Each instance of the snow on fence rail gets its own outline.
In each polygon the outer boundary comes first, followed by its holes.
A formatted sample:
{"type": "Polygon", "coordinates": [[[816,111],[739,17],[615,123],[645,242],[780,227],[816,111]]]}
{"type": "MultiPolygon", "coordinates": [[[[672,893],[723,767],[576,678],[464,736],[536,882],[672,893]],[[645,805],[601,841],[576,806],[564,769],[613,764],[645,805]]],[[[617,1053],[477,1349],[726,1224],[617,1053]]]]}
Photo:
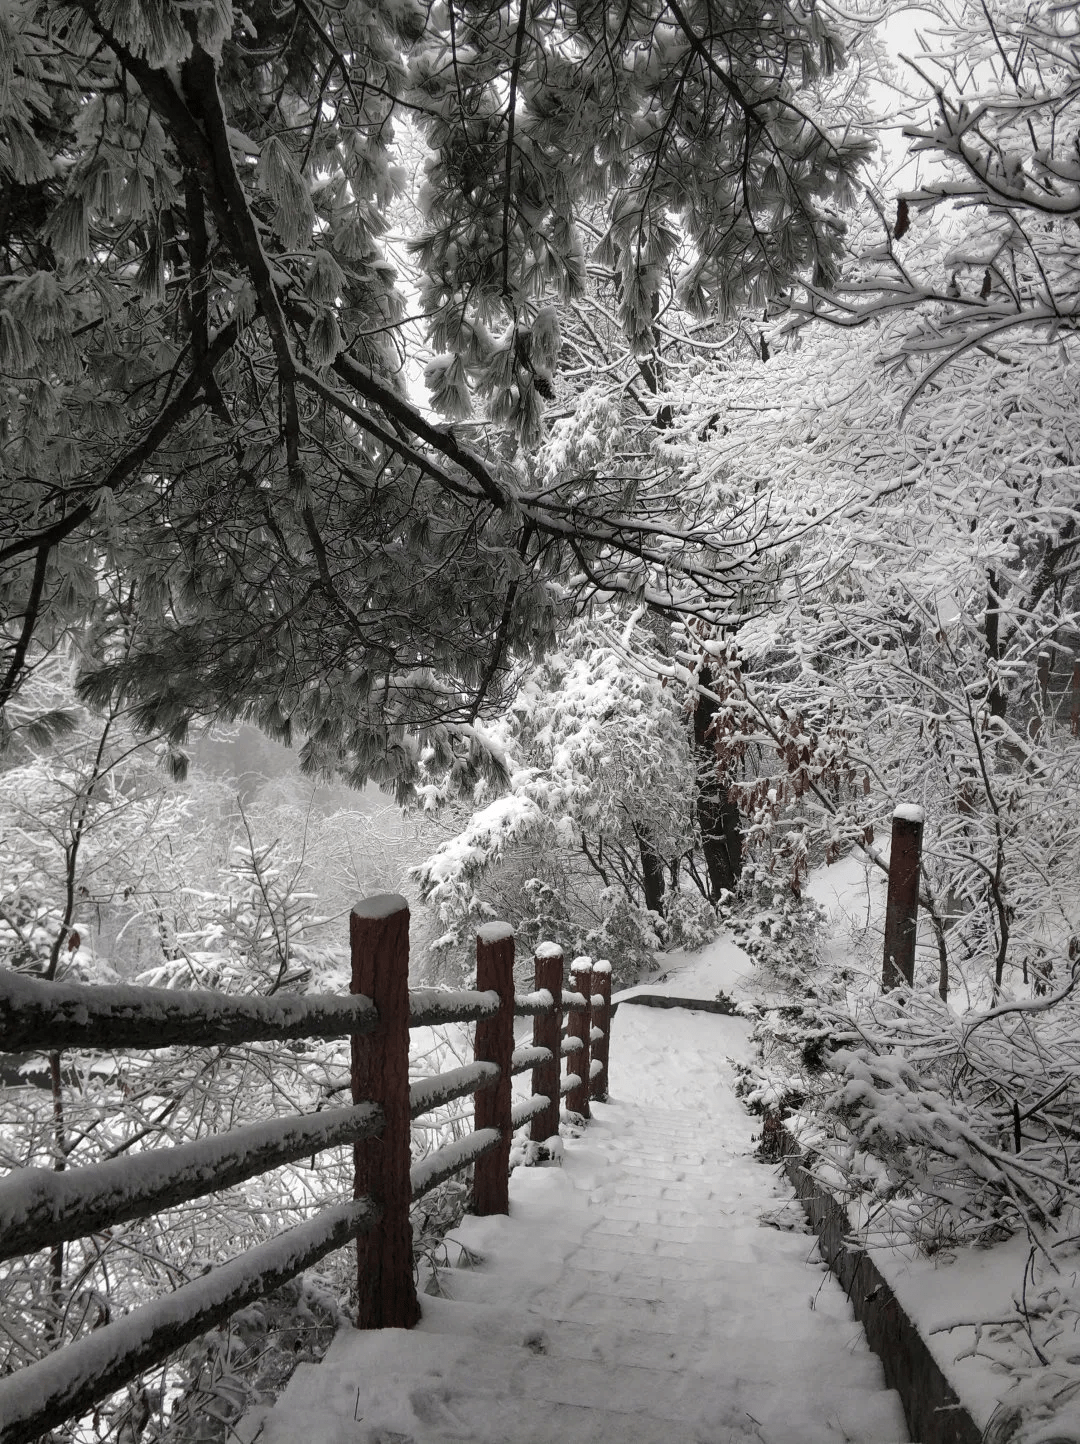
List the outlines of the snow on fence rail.
{"type": "Polygon", "coordinates": [[[0,1042],[5,1053],[59,1050],[70,1048],[106,1050],[155,1049],[176,1046],[231,1046],[245,1043],[317,1037],[330,1038],[370,1032],[378,1025],[378,1016],[369,998],[325,995],[257,997],[229,996],[207,991],[132,986],[53,983],[4,970],[0,972],[0,1042]]]}
{"type": "Polygon", "coordinates": [[[350,997],[223,997],[213,992],[54,983],[0,971],[0,1047],[5,1051],[231,1046],[239,1043],[350,1036],[353,1107],[269,1120],[191,1143],[61,1172],[39,1167],[16,1170],[0,1181],[0,1260],[19,1256],[204,1196],[345,1142],[354,1145],[355,1200],[322,1210],[315,1218],[0,1380],[0,1444],[28,1444],[64,1420],[79,1416],[188,1342],[354,1238],[357,1246],[358,1327],[410,1327],[420,1317],[412,1266],[411,1203],[451,1176],[472,1166],[472,1207],[479,1214],[507,1212],[511,1134],[528,1122],[534,1143],[557,1135],[561,1097],[587,1118],[590,1100],[606,1099],[611,965],[578,957],[571,965],[573,989],[563,990],[564,954],[546,942],[536,950],[534,992],[514,994],[514,937],[506,925],[487,925],[478,932],[476,991],[408,990],[408,908],[404,899],[385,895],[359,903],[351,915],[352,980],[350,997]],[[418,1026],[475,1021],[474,1063],[409,1083],[409,1030],[418,1026]],[[412,1165],[410,1123],[425,1112],[473,1094],[474,1131],[412,1165]],[[514,1017],[533,1018],[533,1043],[514,1047],[514,1017]],[[531,1071],[531,1097],[512,1104],[511,1078],[531,1071]]]}
{"type": "Polygon", "coordinates": [[[146,1217],[244,1181],[329,1148],[379,1134],[383,1127],[382,1109],[372,1102],[358,1106],[264,1121],[180,1146],[156,1149],[62,1172],[44,1168],[24,1168],[0,1181],[0,1260],[15,1257],[135,1219],[146,1217]]]}

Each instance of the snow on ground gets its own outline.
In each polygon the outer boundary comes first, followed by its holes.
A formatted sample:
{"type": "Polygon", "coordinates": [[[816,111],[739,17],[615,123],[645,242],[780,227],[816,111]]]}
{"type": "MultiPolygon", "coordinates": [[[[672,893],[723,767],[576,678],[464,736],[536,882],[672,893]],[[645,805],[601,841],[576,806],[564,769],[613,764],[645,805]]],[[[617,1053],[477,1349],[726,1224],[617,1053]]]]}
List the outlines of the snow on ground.
{"type": "Polygon", "coordinates": [[[1019,1312],[1019,1295],[1032,1248],[1026,1236],[1018,1235],[988,1249],[964,1248],[927,1257],[910,1248],[869,1248],[872,1259],[913,1322],[978,1428],[985,1430],[1000,1400],[1009,1401],[1009,1373],[1021,1362],[1015,1343],[994,1328],[995,1321],[1015,1319],[1019,1312]]]}
{"type": "MultiPolygon", "coordinates": [[[[868,1250],[978,1427],[985,1428],[1003,1396],[1006,1404],[1011,1399],[1009,1374],[1017,1365],[1016,1348],[1007,1335],[998,1336],[985,1322],[1014,1318],[1022,1311],[1019,1297],[1031,1243],[1023,1236],[1009,1239],[991,1248],[943,1250],[929,1257],[910,1246],[875,1246],[872,1228],[868,1250]]],[[[823,932],[823,953],[830,966],[850,965],[874,982],[879,976],[887,877],[859,854],[853,853],[834,864],[811,871],[806,890],[823,909],[828,919],[823,932]]],[[[735,1000],[767,1005],[775,1000],[751,963],[732,940],[722,937],[695,953],[672,952],[663,956],[664,971],[657,980],[617,995],[624,1000],[644,991],[711,999],[719,988],[735,1000]]],[[[937,960],[933,947],[921,938],[916,966],[936,977],[937,960]]],[[[961,1009],[970,1001],[962,989],[954,995],[954,1004],[961,1009]]]]}
{"type": "Polygon", "coordinates": [[[734,999],[747,1000],[755,993],[752,962],[737,944],[728,936],[722,935],[695,952],[676,948],[662,955],[661,966],[654,977],[613,995],[619,1001],[627,1001],[643,993],[659,993],[682,997],[713,1000],[720,990],[734,999]]]}
{"type": "MultiPolygon", "coordinates": [[[[447,1261],[422,1299],[423,1319],[414,1331],[342,1332],[321,1365],[302,1365],[260,1428],[249,1418],[240,1437],[263,1444],[622,1444],[887,1444],[907,1439],[898,1397],[889,1390],[839,1287],[820,1263],[786,1184],[752,1156],[752,1121],[733,1097],[731,1059],[749,1061],[753,1050],[745,1020],[683,1009],[657,1010],[623,1003],[612,1026],[610,1098],[582,1133],[565,1137],[561,1167],[517,1168],[511,1180],[509,1217],[467,1218],[446,1241],[447,1261]]],[[[730,942],[720,941],[687,958],[668,957],[670,992],[708,997],[735,989],[751,965],[730,942]]]]}

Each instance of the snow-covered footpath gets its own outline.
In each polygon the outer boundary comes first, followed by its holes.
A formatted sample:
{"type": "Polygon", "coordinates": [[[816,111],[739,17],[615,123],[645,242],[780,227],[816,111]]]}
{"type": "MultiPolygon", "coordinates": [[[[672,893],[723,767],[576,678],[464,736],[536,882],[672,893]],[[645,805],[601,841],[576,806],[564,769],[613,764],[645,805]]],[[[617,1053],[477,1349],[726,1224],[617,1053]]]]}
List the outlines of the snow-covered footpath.
{"type": "MultiPolygon", "coordinates": [[[[466,1219],[447,1242],[448,1267],[438,1273],[439,1296],[423,1297],[423,1319],[415,1331],[342,1332],[321,1365],[302,1365],[268,1416],[246,1420],[240,1437],[265,1444],[629,1444],[887,1444],[907,1439],[902,1413],[839,1288],[821,1264],[785,1182],[752,1157],[752,1121],[732,1095],[732,1060],[751,1061],[749,1027],[743,1020],[684,1010],[657,1011],[624,1002],[613,1023],[609,1104],[594,1106],[594,1119],[581,1136],[566,1139],[561,1167],[518,1168],[512,1176],[510,1217],[466,1219]]],[[[722,942],[698,955],[670,990],[710,998],[727,980],[737,950],[722,942]]]]}

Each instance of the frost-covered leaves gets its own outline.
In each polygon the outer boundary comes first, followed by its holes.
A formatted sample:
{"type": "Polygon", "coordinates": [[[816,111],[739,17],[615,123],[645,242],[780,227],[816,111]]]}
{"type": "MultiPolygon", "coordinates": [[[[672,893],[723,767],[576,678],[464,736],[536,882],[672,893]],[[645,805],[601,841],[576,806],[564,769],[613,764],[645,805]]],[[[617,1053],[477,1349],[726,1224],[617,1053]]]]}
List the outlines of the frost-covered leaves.
{"type": "Polygon", "coordinates": [[[137,699],[139,722],[179,739],[192,713],[249,714],[278,736],[306,736],[311,767],[409,778],[419,751],[406,729],[468,714],[467,695],[482,684],[496,698],[513,650],[542,642],[551,630],[546,584],[519,584],[506,620],[506,588],[524,568],[511,530],[480,516],[400,456],[386,419],[372,421],[332,368],[344,350],[407,414],[391,332],[401,312],[394,271],[378,243],[393,186],[390,119],[403,39],[415,39],[417,19],[407,7],[306,10],[286,23],[260,8],[221,33],[214,8],[112,7],[96,29],[67,10],[51,31],[61,70],[39,61],[50,6],[5,9],[11,40],[0,98],[14,116],[30,104],[54,152],[47,178],[15,188],[0,233],[7,275],[0,277],[0,366],[7,400],[0,466],[7,562],[0,579],[8,624],[3,697],[20,683],[30,633],[54,638],[66,624],[80,627],[85,694],[99,704],[121,693],[137,699]],[[318,373],[327,391],[297,404],[289,373],[295,362],[318,373]],[[505,655],[490,662],[491,637],[502,622],[505,655]],[[336,52],[363,56],[347,75],[333,59],[336,52]],[[202,134],[219,136],[212,156],[200,148],[202,134]],[[133,58],[122,67],[108,41],[133,58]],[[421,565],[431,585],[416,588],[421,565]]]}
{"type": "Polygon", "coordinates": [[[301,173],[298,162],[285,138],[272,133],[262,145],[255,174],[257,183],[270,199],[274,208],[274,227],[287,250],[308,247],[315,219],[310,189],[301,173]]]}
{"type": "MultiPolygon", "coordinates": [[[[507,793],[489,801],[490,789],[483,785],[474,790],[475,809],[462,828],[415,870],[423,895],[452,929],[491,914],[492,876],[507,859],[524,865],[523,887],[513,900],[500,893],[503,908],[530,935],[530,914],[551,916],[555,898],[545,900],[546,868],[571,866],[576,854],[595,876],[595,889],[611,890],[606,900],[597,898],[589,949],[627,964],[631,936],[640,933],[643,918],[622,915],[640,908],[639,853],[642,835],[659,858],[670,862],[689,846],[693,772],[686,723],[675,698],[645,666],[620,648],[615,629],[596,620],[576,625],[562,646],[524,679],[498,737],[506,753],[507,793]]],[[[559,935],[587,931],[571,905],[559,935]]],[[[702,921],[685,908],[679,927],[700,930],[702,921]]],[[[438,801],[437,788],[425,789],[430,803],[438,801]]]]}
{"type": "MultiPolygon", "coordinates": [[[[878,218],[858,240],[864,258],[831,293],[814,296],[811,308],[843,324],[861,324],[869,317],[902,308],[911,315],[904,347],[914,357],[934,356],[943,366],[983,341],[995,348],[1022,345],[1033,336],[1042,344],[1071,345],[1078,308],[1076,219],[1080,214],[1080,173],[1075,142],[1080,115],[1079,32],[1076,9],[1044,0],[1031,4],[1008,0],[994,7],[960,0],[946,6],[911,49],[927,97],[904,132],[919,166],[904,196],[881,198],[878,218]],[[895,203],[895,225],[884,219],[895,203]]],[[[1010,364],[1010,351],[997,349],[1002,362],[1010,364]]]]}
{"type": "MultiPolygon", "coordinates": [[[[411,783],[425,745],[460,771],[481,765],[470,723],[509,695],[516,670],[549,645],[571,595],[602,589],[682,606],[726,604],[736,587],[724,562],[725,533],[707,524],[682,533],[688,510],[676,488],[656,487],[643,503],[645,464],[617,468],[606,485],[586,469],[531,494],[534,467],[505,440],[436,426],[409,394],[420,369],[395,270],[403,239],[389,233],[395,192],[406,178],[393,127],[404,113],[428,146],[427,230],[419,239],[420,297],[432,327],[427,378],[434,403],[453,421],[477,410],[537,447],[565,343],[560,309],[586,281],[578,217],[608,203],[629,334],[651,323],[658,269],[673,266],[680,216],[684,243],[733,235],[726,212],[693,217],[714,188],[703,180],[691,204],[688,126],[761,137],[803,175],[803,201],[760,213],[797,270],[812,263],[798,217],[848,161],[792,108],[795,88],[833,57],[831,40],[815,16],[734,11],[711,59],[747,87],[745,106],[705,62],[699,12],[681,32],[663,7],[630,23],[543,3],[519,11],[382,3],[228,6],[121,3],[83,9],[8,0],[0,69],[0,152],[10,203],[0,207],[0,504],[1,706],[25,678],[29,644],[79,632],[86,699],[132,701],[137,722],[179,743],[194,715],[250,716],[278,737],[304,737],[307,766],[411,783]],[[692,70],[707,116],[687,117],[669,78],[692,70]],[[671,112],[673,147],[659,155],[654,116],[671,112]]],[[[761,275],[788,263],[765,241],[761,275]]],[[[824,219],[810,250],[831,250],[824,219]]]]}
{"type": "Polygon", "coordinates": [[[957,1271],[928,1325],[948,1328],[958,1357],[975,1343],[993,1371],[988,1377],[1002,1408],[986,1438],[1002,1441],[1066,1438],[1068,1430],[1047,1424],[1080,1388],[1072,1339],[1080,1309],[1076,1283],[1077,1143],[1074,1128],[1078,1023],[1075,995],[1060,997],[1050,1008],[1040,999],[985,1012],[945,1005],[928,991],[853,996],[824,985],[811,1005],[769,1010],[754,1027],[766,1059],[749,1088],[757,1105],[775,1109],[794,1094],[814,1172],[830,1191],[844,1200],[856,1234],[871,1246],[912,1248],[957,1271]]]}
{"type": "Polygon", "coordinates": [[[634,351],[651,351],[659,298],[672,273],[680,270],[679,299],[699,314],[724,314],[745,303],[758,305],[803,278],[822,284],[834,280],[842,233],[833,208],[846,197],[865,144],[819,117],[811,86],[843,58],[840,40],[819,9],[784,5],[768,15],[749,3],[668,5],[660,0],[629,13],[614,5],[556,5],[541,1],[523,6],[437,6],[410,63],[412,93],[430,148],[420,200],[427,227],[415,244],[434,349],[457,354],[493,418],[512,424],[526,442],[535,441],[552,363],[536,333],[554,301],[570,302],[585,291],[587,248],[618,284],[620,321],[634,351]]]}
{"type": "MultiPolygon", "coordinates": [[[[305,738],[308,766],[411,783],[424,745],[459,771],[485,766],[468,724],[507,695],[516,667],[550,643],[563,594],[555,581],[566,529],[562,511],[548,528],[514,502],[523,478],[500,449],[465,446],[411,402],[403,375],[415,377],[387,224],[402,179],[392,126],[407,83],[404,55],[443,30],[410,3],[248,7],[242,16],[219,5],[115,5],[86,12],[43,2],[4,5],[0,73],[0,159],[7,180],[0,215],[0,521],[1,706],[24,681],[31,640],[47,645],[77,630],[86,698],[99,704],[124,696],[140,724],[179,742],[193,715],[249,716],[280,738],[305,738]]],[[[535,440],[560,349],[559,320],[539,292],[491,343],[501,415],[535,440]]],[[[455,334],[428,367],[436,402],[451,418],[467,415],[478,382],[455,334]]],[[[603,498],[593,513],[592,563],[610,536],[603,498]]]]}
{"type": "Polygon", "coordinates": [[[444,415],[454,420],[463,419],[471,414],[471,402],[466,374],[460,357],[454,354],[445,354],[432,358],[425,368],[424,379],[434,406],[444,415]]]}
{"type": "Polygon", "coordinates": [[[30,186],[48,179],[52,173],[50,157],[34,133],[34,119],[47,104],[43,84],[43,62],[46,52],[44,37],[29,25],[30,6],[8,3],[0,11],[0,172],[8,183],[30,186]]]}
{"type": "MultiPolygon", "coordinates": [[[[0,93],[0,121],[11,138],[26,131],[35,149],[35,163],[8,157],[8,201],[0,226],[5,275],[0,287],[0,374],[4,376],[7,428],[0,463],[0,484],[13,517],[18,519],[26,493],[39,495],[58,476],[63,484],[100,463],[107,451],[107,438],[122,428],[119,405],[101,427],[115,379],[148,385],[156,366],[171,366],[176,351],[137,334],[163,299],[162,215],[177,196],[162,125],[141,96],[110,86],[110,61],[94,54],[88,26],[72,11],[47,34],[48,14],[31,5],[4,6],[0,93]]],[[[46,505],[38,524],[49,520],[52,506],[46,505]]]]}

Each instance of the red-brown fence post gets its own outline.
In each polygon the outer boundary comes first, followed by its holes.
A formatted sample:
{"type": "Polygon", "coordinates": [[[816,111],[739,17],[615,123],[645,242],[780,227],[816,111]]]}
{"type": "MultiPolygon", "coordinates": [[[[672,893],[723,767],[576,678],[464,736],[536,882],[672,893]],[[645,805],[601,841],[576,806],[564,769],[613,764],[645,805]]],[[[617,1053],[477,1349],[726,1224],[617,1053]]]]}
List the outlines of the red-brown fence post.
{"type": "Polygon", "coordinates": [[[608,1071],[611,1018],[611,1002],[612,969],[609,961],[600,960],[593,964],[592,976],[594,989],[592,1019],[601,1036],[593,1036],[590,1067],[592,1074],[590,1085],[590,1097],[592,1101],[608,1101],[608,1071]]]}
{"type": "Polygon", "coordinates": [[[591,1116],[589,1107],[592,962],[588,956],[582,956],[573,960],[570,970],[572,990],[578,992],[584,997],[586,1005],[584,1010],[571,1012],[568,1017],[567,1036],[580,1038],[583,1047],[567,1056],[567,1074],[577,1074],[579,1082],[567,1095],[567,1106],[569,1110],[586,1118],[591,1116]]]}
{"type": "Polygon", "coordinates": [[[913,985],[921,850],[923,829],[923,809],[915,805],[901,804],[894,809],[884,939],[882,987],[886,992],[904,983],[913,985]]]}
{"type": "Polygon", "coordinates": [[[554,1011],[546,1016],[536,1015],[533,1021],[533,1045],[549,1049],[551,1061],[535,1065],[532,1074],[532,1092],[549,1098],[548,1107],[532,1118],[530,1136],[534,1143],[541,1143],[558,1134],[560,1113],[561,1039],[563,1010],[562,1005],[564,958],[562,949],[553,942],[541,942],[535,953],[534,987],[538,991],[547,990],[554,1000],[554,1011]]]}
{"type": "Polygon", "coordinates": [[[383,1134],[354,1144],[354,1197],[371,1196],[383,1211],[377,1226],[357,1239],[358,1279],[358,1328],[412,1327],[421,1317],[413,1275],[410,1178],[411,1144],[409,1093],[409,911],[406,899],[390,893],[366,898],[353,909],[350,918],[352,973],[350,992],[370,996],[379,1012],[378,1030],[367,1036],[351,1036],[353,1103],[371,1100],[380,1104],[386,1117],[383,1134]]]}
{"type": "Polygon", "coordinates": [[[1050,705],[1051,655],[1048,651],[1040,651],[1037,658],[1037,678],[1043,710],[1048,710],[1050,705]]]}
{"type": "Polygon", "coordinates": [[[498,1127],[502,1134],[500,1145],[475,1162],[472,1195],[472,1209],[477,1215],[508,1214],[509,1157],[512,1138],[511,1113],[511,1070],[514,1047],[514,936],[509,924],[496,922],[483,925],[477,932],[477,991],[495,990],[499,995],[500,1007],[496,1016],[476,1022],[474,1060],[493,1062],[499,1066],[500,1074],[497,1084],[475,1093],[475,1129],[498,1127]]]}

